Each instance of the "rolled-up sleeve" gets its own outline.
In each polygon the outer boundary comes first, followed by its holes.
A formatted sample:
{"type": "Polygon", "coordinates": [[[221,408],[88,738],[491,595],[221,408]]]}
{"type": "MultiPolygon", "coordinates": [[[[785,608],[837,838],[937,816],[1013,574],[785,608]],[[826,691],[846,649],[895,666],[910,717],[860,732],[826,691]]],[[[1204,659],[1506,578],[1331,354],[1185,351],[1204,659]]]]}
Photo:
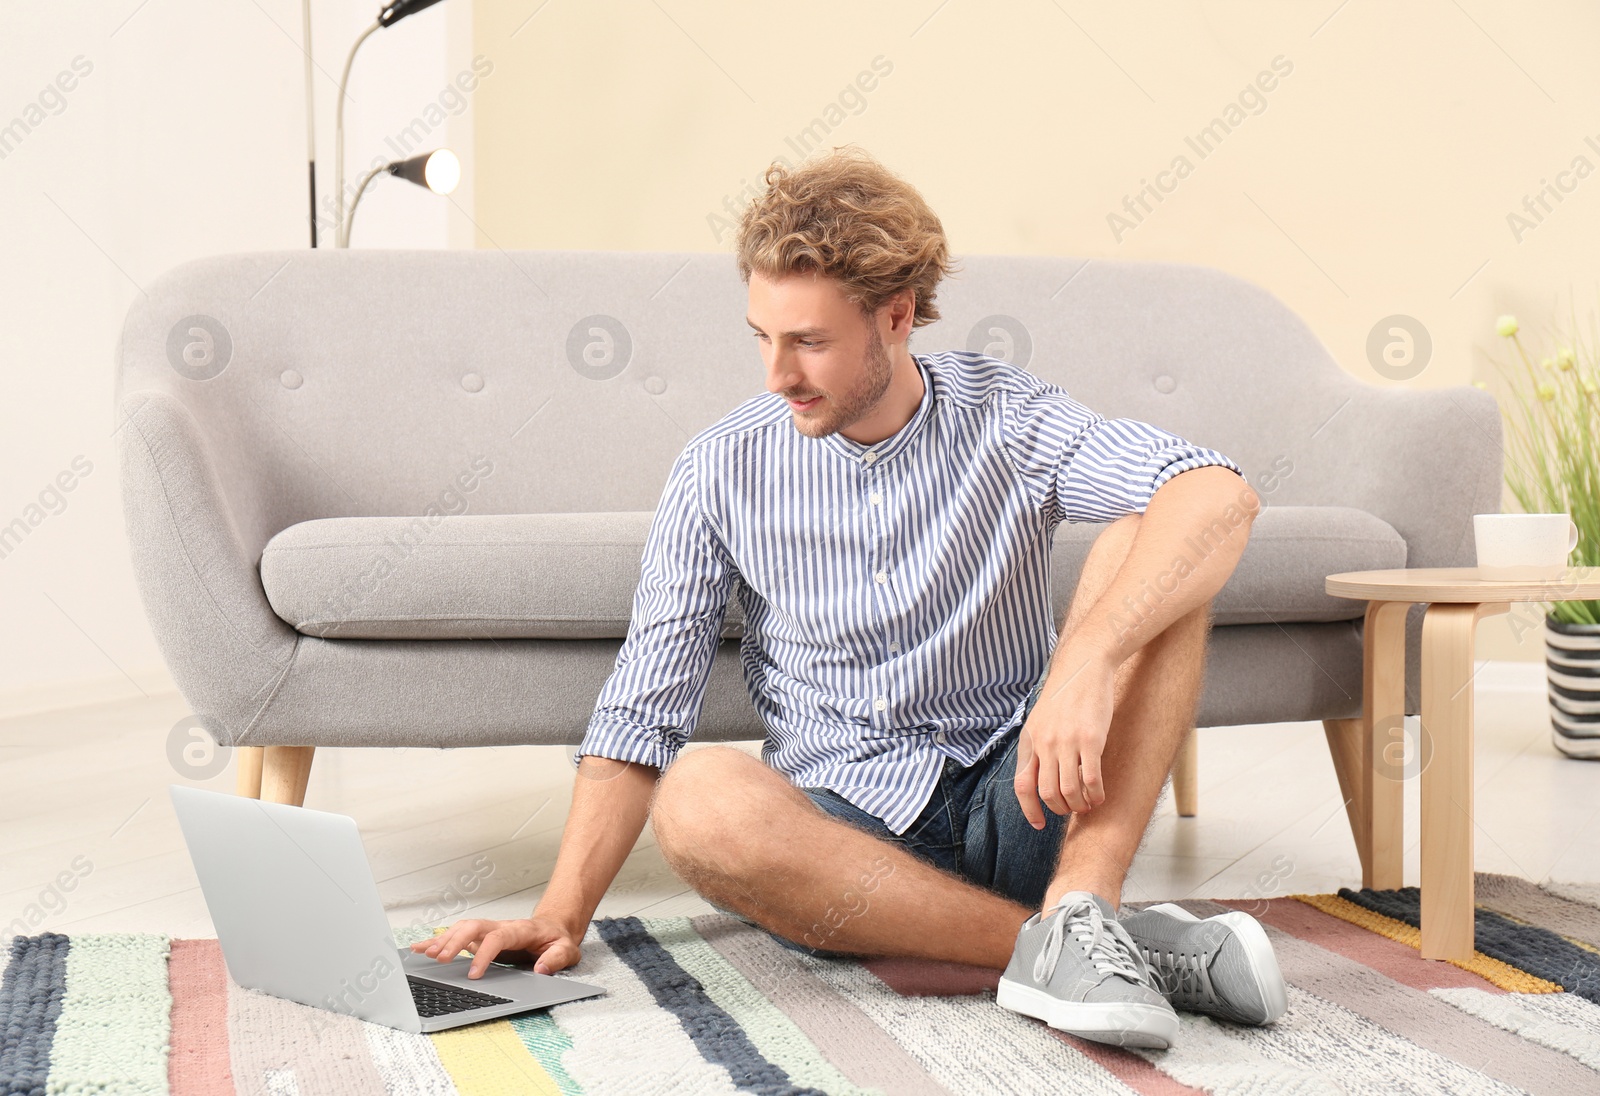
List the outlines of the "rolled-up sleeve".
{"type": "Polygon", "coordinates": [[[674,463],[647,538],[628,631],[612,672],[601,691],[573,763],[589,754],[665,768],[687,741],[699,717],[736,570],[719,537],[706,518],[692,449],[684,451],[674,463]]]}
{"type": "Polygon", "coordinates": [[[1156,490],[1182,471],[1212,465],[1226,467],[1243,476],[1241,468],[1229,457],[1146,422],[1124,418],[1109,419],[1083,405],[1058,386],[1043,383],[1031,391],[1008,394],[1002,414],[1002,441],[1029,493],[1049,522],[1107,522],[1128,514],[1144,512],[1156,490]]]}

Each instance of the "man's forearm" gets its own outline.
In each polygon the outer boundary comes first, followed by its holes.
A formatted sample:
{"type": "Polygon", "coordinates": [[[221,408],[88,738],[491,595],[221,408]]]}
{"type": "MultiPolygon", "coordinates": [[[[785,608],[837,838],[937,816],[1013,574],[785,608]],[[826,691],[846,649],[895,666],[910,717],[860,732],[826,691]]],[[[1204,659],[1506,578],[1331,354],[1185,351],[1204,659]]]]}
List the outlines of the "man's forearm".
{"type": "Polygon", "coordinates": [[[1212,599],[1231,575],[1246,545],[1251,524],[1261,505],[1258,497],[1241,476],[1224,466],[1206,466],[1177,474],[1153,494],[1122,566],[1070,635],[1063,635],[1052,658],[1050,680],[1065,679],[1094,663],[1112,670],[1170,624],[1212,599]]]}
{"type": "Polygon", "coordinates": [[[568,926],[579,939],[637,840],[648,817],[650,801],[659,776],[657,768],[590,755],[580,760],[572,801],[552,876],[534,912],[535,918],[549,918],[568,926]]]}

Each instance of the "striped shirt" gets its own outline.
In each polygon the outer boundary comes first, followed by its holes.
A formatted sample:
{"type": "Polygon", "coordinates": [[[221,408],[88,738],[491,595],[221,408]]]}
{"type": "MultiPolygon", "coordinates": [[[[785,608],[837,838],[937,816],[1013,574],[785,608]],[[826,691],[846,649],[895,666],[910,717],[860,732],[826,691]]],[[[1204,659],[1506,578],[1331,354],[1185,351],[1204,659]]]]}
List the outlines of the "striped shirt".
{"type": "Polygon", "coordinates": [[[737,596],[747,620],[739,654],[748,693],[767,732],[761,758],[799,787],[828,787],[902,834],[927,803],[947,756],[969,767],[1021,722],[1027,696],[1047,666],[1057,638],[1048,584],[1051,539],[1059,522],[1107,522],[1145,509],[1155,490],[1180,472],[1211,464],[1240,469],[1230,458],[1139,420],[1106,418],[1077,402],[1062,388],[1001,360],[967,351],[911,355],[924,380],[923,400],[895,435],[867,446],[836,433],[812,439],[795,428],[788,403],[774,392],[752,398],[693,438],[673,465],[647,539],[626,637],[577,751],[666,768],[695,728],[730,596],[737,596]]]}

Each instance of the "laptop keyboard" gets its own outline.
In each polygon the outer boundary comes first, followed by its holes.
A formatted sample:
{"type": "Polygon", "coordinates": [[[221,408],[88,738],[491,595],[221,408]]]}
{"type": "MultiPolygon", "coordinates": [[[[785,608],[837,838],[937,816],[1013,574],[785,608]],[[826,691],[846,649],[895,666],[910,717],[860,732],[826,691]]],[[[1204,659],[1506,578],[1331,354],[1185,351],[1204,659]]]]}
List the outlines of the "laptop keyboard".
{"type": "Polygon", "coordinates": [[[494,1005],[510,1003],[511,999],[443,984],[430,982],[408,976],[407,980],[419,1015],[423,1018],[442,1016],[494,1005]]]}

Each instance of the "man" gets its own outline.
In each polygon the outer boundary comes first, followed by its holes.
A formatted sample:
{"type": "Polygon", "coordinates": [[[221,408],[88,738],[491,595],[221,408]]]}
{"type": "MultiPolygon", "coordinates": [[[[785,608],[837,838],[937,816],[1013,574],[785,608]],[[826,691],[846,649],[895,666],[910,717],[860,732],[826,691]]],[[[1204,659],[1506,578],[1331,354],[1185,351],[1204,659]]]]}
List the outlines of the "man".
{"type": "Polygon", "coordinates": [[[647,543],[629,631],[578,751],[578,782],[552,878],[530,920],[462,922],[416,949],[444,960],[470,948],[473,977],[508,953],[548,972],[571,966],[596,907],[649,818],[668,864],[710,902],[811,953],[917,956],[1003,968],[998,1004],[1093,1040],[1165,1048],[1178,1031],[1174,1004],[1243,1022],[1268,1023],[1284,1011],[1284,985],[1263,929],[1243,912],[1200,921],[1173,905],[1117,916],[1124,878],[1198,704],[1212,599],[1236,566],[1259,502],[1231,459],[1137,420],[1107,420],[1027,371],[978,353],[911,354],[911,330],[938,319],[934,289],[952,269],[941,224],[914,189],[852,147],[791,170],[774,165],[739,227],[738,260],[768,389],[692,439],[671,470],[647,543]],[[748,690],[768,730],[761,760],[728,746],[679,753],[697,721],[728,598],[736,593],[747,619],[741,655],[748,690]],[[1047,582],[1051,535],[1060,520],[1110,522],[1094,542],[1057,643],[1047,582]]]}

